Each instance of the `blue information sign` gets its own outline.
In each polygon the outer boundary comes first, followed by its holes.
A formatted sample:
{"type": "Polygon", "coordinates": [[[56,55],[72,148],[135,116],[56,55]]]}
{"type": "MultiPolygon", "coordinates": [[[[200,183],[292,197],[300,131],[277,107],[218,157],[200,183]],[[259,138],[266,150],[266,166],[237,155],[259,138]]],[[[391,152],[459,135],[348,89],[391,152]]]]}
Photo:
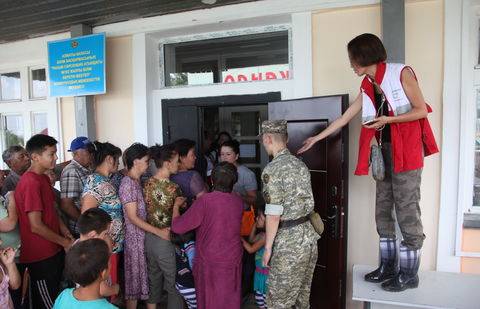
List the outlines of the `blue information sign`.
{"type": "Polygon", "coordinates": [[[102,94],[106,92],[105,69],[105,33],[91,35],[56,41],[48,42],[49,80],[49,84],[50,96],[55,97],[82,96],[87,95],[102,94]]]}

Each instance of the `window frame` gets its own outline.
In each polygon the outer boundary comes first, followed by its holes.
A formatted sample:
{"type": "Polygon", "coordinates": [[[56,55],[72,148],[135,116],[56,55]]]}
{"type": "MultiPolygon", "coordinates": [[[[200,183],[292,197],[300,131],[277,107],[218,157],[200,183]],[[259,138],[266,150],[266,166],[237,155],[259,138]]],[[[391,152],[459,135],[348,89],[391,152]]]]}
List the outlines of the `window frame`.
{"type": "Polygon", "coordinates": [[[480,214],[480,207],[473,206],[473,197],[475,170],[475,154],[477,111],[477,95],[480,96],[480,69],[478,56],[480,51],[480,1],[476,1],[479,3],[470,3],[465,5],[464,9],[471,7],[463,13],[467,13],[462,21],[462,38],[461,67],[460,96],[459,108],[460,112],[460,117],[458,137],[459,138],[458,181],[458,188],[456,222],[455,249],[455,256],[460,257],[480,257],[480,252],[474,252],[464,251],[462,247],[463,241],[463,232],[465,228],[464,223],[471,218],[476,217],[480,214]]]}
{"type": "Polygon", "coordinates": [[[6,128],[5,117],[12,116],[20,116],[22,120],[23,132],[23,145],[21,146],[25,146],[26,141],[25,138],[25,119],[24,114],[25,113],[12,111],[13,112],[5,112],[0,113],[0,148],[3,150],[7,148],[5,136],[5,132],[6,128]]]}
{"type": "Polygon", "coordinates": [[[37,65],[39,66],[29,66],[28,69],[28,100],[31,101],[45,100],[47,99],[49,94],[48,83],[49,79],[48,78],[48,73],[47,66],[41,65],[37,65]],[[47,87],[46,91],[46,95],[42,97],[33,97],[33,87],[32,70],[37,70],[39,69],[44,69],[45,71],[46,81],[47,87]]]}
{"type": "MultiPolygon", "coordinates": [[[[230,83],[222,83],[224,82],[196,85],[186,85],[166,86],[165,62],[165,45],[171,44],[195,42],[206,40],[227,38],[248,35],[274,33],[275,32],[287,31],[288,35],[288,54],[289,80],[294,80],[292,45],[292,28],[291,24],[277,24],[273,25],[249,28],[238,29],[226,31],[212,32],[185,36],[173,37],[160,40],[158,45],[159,55],[159,71],[160,75],[159,82],[159,89],[185,88],[206,86],[211,85],[224,85],[230,83]]],[[[234,84],[258,82],[259,81],[242,81],[241,82],[237,82],[234,84]]],[[[262,82],[269,82],[274,80],[262,80],[262,82]]]]}
{"type": "Polygon", "coordinates": [[[3,74],[9,73],[13,73],[18,72],[20,75],[20,98],[18,99],[2,100],[2,94],[1,81],[1,77],[0,80],[0,104],[16,102],[22,102],[22,99],[24,95],[24,90],[22,86],[23,80],[24,78],[21,70],[17,68],[11,68],[9,69],[4,69],[0,70],[0,76],[3,74]]]}
{"type": "Polygon", "coordinates": [[[32,111],[30,112],[31,130],[32,136],[33,134],[37,134],[40,132],[35,132],[36,128],[35,127],[35,115],[44,114],[46,115],[47,119],[46,118],[47,124],[47,130],[49,129],[48,124],[48,111],[38,110],[40,111],[32,111]]]}
{"type": "MultiPolygon", "coordinates": [[[[20,63],[17,67],[12,67],[0,68],[0,72],[20,72],[21,88],[21,100],[9,101],[0,101],[0,120],[3,115],[16,114],[21,114],[23,119],[24,143],[34,134],[33,129],[33,113],[47,113],[47,124],[49,131],[49,135],[54,137],[58,142],[57,146],[58,150],[58,154],[61,161],[63,158],[63,148],[61,130],[61,119],[59,103],[59,99],[49,97],[34,99],[30,99],[30,78],[24,78],[29,76],[30,72],[30,68],[47,68],[46,63],[20,63]]],[[[5,149],[5,143],[2,131],[0,134],[0,155],[5,149]]],[[[6,169],[8,168],[0,156],[0,169],[6,169]]],[[[48,73],[46,71],[47,86],[49,80],[48,73]]],[[[0,127],[3,130],[3,122],[0,127]]]]}

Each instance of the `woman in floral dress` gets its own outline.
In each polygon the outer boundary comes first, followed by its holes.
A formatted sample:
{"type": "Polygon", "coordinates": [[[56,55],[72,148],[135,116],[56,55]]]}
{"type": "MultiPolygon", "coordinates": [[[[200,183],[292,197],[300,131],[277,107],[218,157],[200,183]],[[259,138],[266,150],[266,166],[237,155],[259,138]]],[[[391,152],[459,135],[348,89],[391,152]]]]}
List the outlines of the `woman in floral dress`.
{"type": "Polygon", "coordinates": [[[110,273],[112,285],[118,283],[118,268],[119,254],[123,252],[124,238],[125,233],[122,206],[119,197],[115,188],[109,181],[109,177],[118,170],[119,158],[121,155],[121,150],[117,147],[107,142],[103,143],[96,141],[91,144],[91,150],[96,171],[87,177],[82,197],[82,213],[91,208],[97,207],[103,210],[109,214],[112,221],[109,233],[113,243],[113,253],[110,258],[110,273]]]}
{"type": "Polygon", "coordinates": [[[125,239],[124,254],[125,276],[125,294],[127,309],[133,309],[137,307],[137,300],[147,300],[149,296],[148,282],[146,260],[144,245],[145,239],[145,231],[161,237],[168,237],[168,231],[164,231],[147,223],[146,220],[146,209],[140,179],[147,169],[149,164],[149,149],[144,145],[136,143],[125,150],[123,157],[124,163],[127,170],[127,174],[121,181],[119,192],[120,199],[123,205],[125,224],[125,239]]]}

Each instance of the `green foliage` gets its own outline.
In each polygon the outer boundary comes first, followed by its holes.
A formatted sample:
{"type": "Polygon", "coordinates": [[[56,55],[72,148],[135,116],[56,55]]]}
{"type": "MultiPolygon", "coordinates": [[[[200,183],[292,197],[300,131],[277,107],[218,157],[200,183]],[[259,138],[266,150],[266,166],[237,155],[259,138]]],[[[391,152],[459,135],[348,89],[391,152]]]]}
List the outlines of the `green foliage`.
{"type": "Polygon", "coordinates": [[[187,73],[171,73],[170,76],[170,84],[171,86],[188,85],[188,77],[187,73]]]}
{"type": "Polygon", "coordinates": [[[8,130],[5,130],[5,136],[6,148],[7,148],[14,145],[19,145],[24,146],[24,141],[23,136],[16,135],[16,134],[8,130]]]}

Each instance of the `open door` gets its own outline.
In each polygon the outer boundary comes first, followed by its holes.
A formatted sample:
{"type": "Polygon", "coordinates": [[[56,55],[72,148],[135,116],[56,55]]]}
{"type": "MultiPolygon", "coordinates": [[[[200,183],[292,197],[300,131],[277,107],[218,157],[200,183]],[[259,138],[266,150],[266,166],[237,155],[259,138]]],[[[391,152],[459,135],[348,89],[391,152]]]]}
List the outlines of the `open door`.
{"type": "Polygon", "coordinates": [[[167,117],[164,117],[164,131],[164,143],[171,143],[181,138],[186,138],[195,141],[198,146],[199,144],[199,135],[198,110],[196,106],[168,106],[167,111],[167,117]]]}
{"type": "MultiPolygon", "coordinates": [[[[311,308],[345,308],[347,240],[348,162],[348,127],[344,127],[342,130],[331,135],[326,139],[319,142],[307,152],[300,156],[311,172],[312,187],[315,201],[315,210],[319,212],[325,224],[325,230],[318,247],[319,253],[311,289],[311,308]]],[[[268,103],[268,110],[269,120],[286,119],[288,123],[288,130],[289,138],[288,147],[292,154],[296,153],[306,138],[322,131],[348,108],[348,95],[336,95],[338,96],[317,97],[268,103]]]]}

